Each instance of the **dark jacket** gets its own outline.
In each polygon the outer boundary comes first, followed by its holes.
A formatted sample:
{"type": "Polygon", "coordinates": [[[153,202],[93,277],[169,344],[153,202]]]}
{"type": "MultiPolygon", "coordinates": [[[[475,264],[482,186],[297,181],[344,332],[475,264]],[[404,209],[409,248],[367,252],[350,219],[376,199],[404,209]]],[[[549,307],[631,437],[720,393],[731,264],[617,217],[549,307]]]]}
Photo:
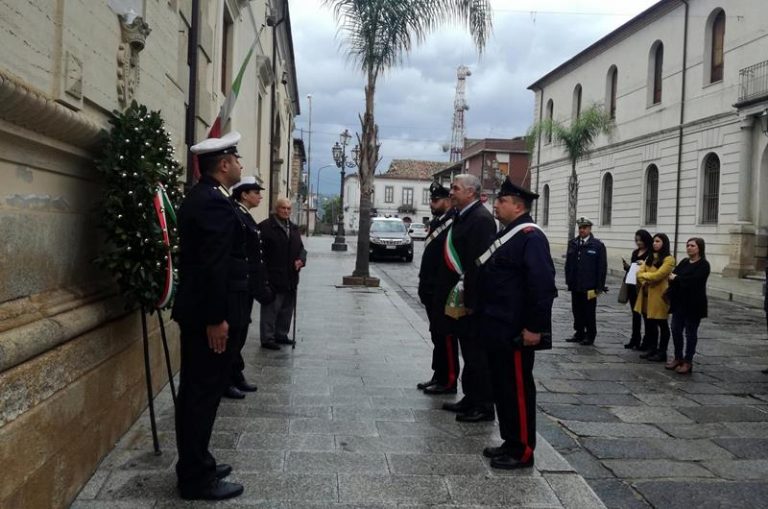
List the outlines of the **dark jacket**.
{"type": "MultiPolygon", "coordinates": [[[[497,230],[496,223],[489,211],[478,201],[461,216],[456,212],[453,225],[451,225],[453,242],[464,272],[464,300],[466,308],[475,309],[477,298],[476,280],[477,276],[477,267],[474,262],[489,246],[493,242],[497,230]]],[[[435,290],[436,305],[443,307],[451,290],[459,280],[459,276],[448,267],[444,260],[440,265],[435,290]]]]}
{"type": "MultiPolygon", "coordinates": [[[[480,267],[478,280],[479,298],[478,305],[480,333],[484,337],[501,333],[510,338],[518,337],[524,328],[532,332],[551,332],[552,308],[557,292],[555,281],[555,270],[546,236],[538,228],[528,227],[518,233],[495,251],[489,260],[480,267]]],[[[497,236],[498,239],[519,224],[534,222],[529,214],[525,214],[504,228],[497,236]]]]}
{"type": "Polygon", "coordinates": [[[569,241],[566,255],[565,272],[566,283],[569,291],[584,292],[591,290],[602,290],[605,286],[607,270],[607,259],[605,245],[591,234],[583,245],[579,236],[569,241]]]}
{"type": "Polygon", "coordinates": [[[419,275],[418,294],[424,304],[431,303],[434,294],[437,281],[439,267],[443,262],[443,254],[445,239],[447,235],[448,228],[443,229],[438,235],[432,237],[432,234],[454,216],[454,210],[450,210],[441,218],[434,218],[429,225],[429,233],[426,239],[420,267],[419,275]]]}
{"type": "Polygon", "coordinates": [[[672,272],[677,276],[670,282],[666,294],[670,301],[670,312],[682,314],[689,318],[705,318],[708,313],[708,302],[706,292],[706,284],[710,271],[710,265],[706,259],[701,259],[695,263],[691,263],[689,259],[685,257],[672,272]]]}
{"type": "Polygon", "coordinates": [[[233,200],[237,209],[238,215],[245,227],[247,252],[247,257],[249,276],[249,290],[253,298],[262,304],[268,304],[273,300],[274,296],[269,283],[266,266],[264,262],[263,244],[261,239],[261,235],[258,224],[245,206],[233,200]]]}
{"type": "Polygon", "coordinates": [[[298,226],[289,221],[290,236],[286,234],[286,230],[280,224],[273,214],[259,224],[264,250],[264,258],[269,277],[270,284],[276,293],[285,293],[293,291],[298,286],[299,274],[294,265],[296,259],[300,259],[306,264],[307,253],[304,248],[298,226]]]}
{"type": "Polygon", "coordinates": [[[173,320],[188,325],[216,325],[226,320],[232,328],[248,323],[249,317],[244,316],[242,300],[248,301],[248,268],[246,258],[245,227],[239,219],[235,206],[212,177],[204,175],[185,198],[179,210],[178,217],[180,242],[179,265],[179,284],[172,313],[173,320]]]}

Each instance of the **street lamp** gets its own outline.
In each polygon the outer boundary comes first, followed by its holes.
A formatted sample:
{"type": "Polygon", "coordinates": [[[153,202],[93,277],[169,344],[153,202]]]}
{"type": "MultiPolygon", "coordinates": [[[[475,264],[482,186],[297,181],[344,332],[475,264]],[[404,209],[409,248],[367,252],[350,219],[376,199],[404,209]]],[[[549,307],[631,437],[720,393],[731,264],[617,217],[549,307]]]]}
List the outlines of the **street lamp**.
{"type": "Polygon", "coordinates": [[[336,142],[332,148],[332,154],[336,166],[340,168],[340,176],[341,180],[340,187],[340,210],[338,216],[338,224],[336,236],[332,247],[332,251],[347,251],[347,247],[345,240],[343,219],[344,211],[344,188],[345,172],[346,168],[351,168],[355,166],[359,155],[359,149],[357,146],[352,150],[352,154],[354,162],[347,162],[346,157],[346,147],[351,136],[346,128],[340,137],[340,142],[336,142]]]}
{"type": "Polygon", "coordinates": [[[309,235],[309,226],[311,203],[311,148],[312,126],[312,94],[307,94],[307,98],[309,105],[309,128],[308,135],[307,158],[307,183],[306,181],[307,189],[307,203],[306,220],[307,224],[306,228],[307,236],[309,235]]]}

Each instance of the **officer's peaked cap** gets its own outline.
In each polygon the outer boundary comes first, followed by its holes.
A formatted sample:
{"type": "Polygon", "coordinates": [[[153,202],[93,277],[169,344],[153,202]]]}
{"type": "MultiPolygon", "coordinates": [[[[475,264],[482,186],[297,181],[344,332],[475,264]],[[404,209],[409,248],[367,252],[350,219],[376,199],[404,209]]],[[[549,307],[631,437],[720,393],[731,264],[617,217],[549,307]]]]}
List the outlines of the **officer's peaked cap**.
{"type": "Polygon", "coordinates": [[[234,195],[238,196],[243,193],[254,190],[259,191],[265,189],[260,185],[255,176],[243,176],[239,182],[233,186],[231,190],[234,195]]]}
{"type": "Polygon", "coordinates": [[[429,188],[430,194],[430,198],[434,200],[436,199],[447,198],[449,197],[449,190],[444,187],[437,182],[433,182],[429,188]]]}
{"type": "Polygon", "coordinates": [[[588,218],[584,216],[580,216],[576,221],[577,225],[580,226],[591,226],[593,225],[592,221],[588,218]]]}
{"type": "Polygon", "coordinates": [[[237,151],[237,145],[241,138],[240,132],[234,131],[219,138],[208,138],[195,145],[190,148],[191,152],[201,157],[208,157],[228,154],[240,157],[237,151]]]}
{"type": "Polygon", "coordinates": [[[516,196],[521,198],[526,201],[531,201],[539,198],[539,195],[514,183],[507,178],[502,183],[498,193],[497,194],[498,197],[505,196],[516,196]]]}

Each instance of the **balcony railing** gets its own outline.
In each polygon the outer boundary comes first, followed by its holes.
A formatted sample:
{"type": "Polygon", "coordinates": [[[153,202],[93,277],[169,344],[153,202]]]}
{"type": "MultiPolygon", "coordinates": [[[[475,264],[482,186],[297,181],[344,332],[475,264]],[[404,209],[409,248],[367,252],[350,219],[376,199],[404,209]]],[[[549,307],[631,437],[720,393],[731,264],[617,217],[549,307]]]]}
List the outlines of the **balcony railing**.
{"type": "Polygon", "coordinates": [[[740,70],[739,75],[739,96],[738,103],[743,103],[763,97],[768,97],[768,60],[740,70]]]}

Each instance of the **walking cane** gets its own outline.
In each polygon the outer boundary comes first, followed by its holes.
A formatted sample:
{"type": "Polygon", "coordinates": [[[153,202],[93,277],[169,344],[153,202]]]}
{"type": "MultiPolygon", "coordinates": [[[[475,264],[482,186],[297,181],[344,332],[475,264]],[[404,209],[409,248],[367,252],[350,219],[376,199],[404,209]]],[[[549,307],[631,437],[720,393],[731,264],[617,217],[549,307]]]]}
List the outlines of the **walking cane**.
{"type": "Polygon", "coordinates": [[[295,286],[293,290],[293,322],[292,345],[292,350],[295,350],[296,344],[296,333],[297,323],[296,325],[297,317],[297,286],[295,286]]]}

